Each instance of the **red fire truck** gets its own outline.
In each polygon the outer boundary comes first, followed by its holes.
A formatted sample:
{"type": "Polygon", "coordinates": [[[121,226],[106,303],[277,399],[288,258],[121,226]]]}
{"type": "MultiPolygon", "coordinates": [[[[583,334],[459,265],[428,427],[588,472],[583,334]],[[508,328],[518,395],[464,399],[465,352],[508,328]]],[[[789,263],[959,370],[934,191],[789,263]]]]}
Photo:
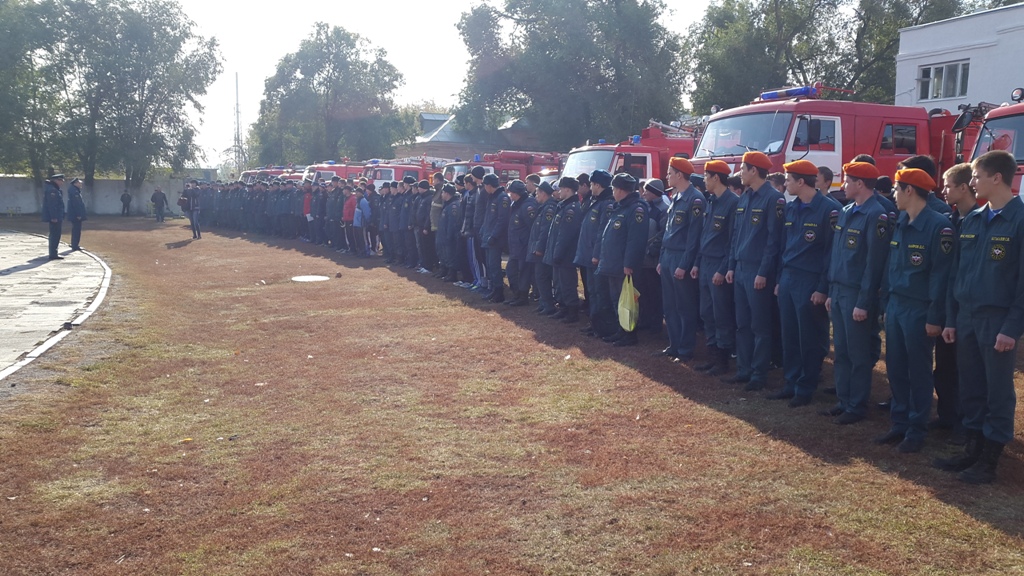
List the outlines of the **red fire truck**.
{"type": "Polygon", "coordinates": [[[1012,187],[1014,194],[1019,194],[1024,167],[1024,88],[1015,88],[1010,96],[1014,104],[996,105],[983,102],[975,106],[969,105],[964,108],[953,129],[957,134],[957,148],[958,155],[966,148],[970,154],[969,161],[991,150],[1004,150],[1014,155],[1018,166],[1015,179],[1012,187]],[[969,142],[975,142],[972,153],[969,147],[969,142]]]}
{"type": "MultiPolygon", "coordinates": [[[[897,164],[913,155],[926,154],[936,158],[940,172],[956,163],[956,146],[953,129],[956,118],[946,110],[831,100],[818,99],[823,87],[815,85],[764,92],[751,104],[719,112],[711,116],[694,155],[693,163],[700,173],[704,163],[712,159],[721,160],[738,169],[743,154],[748,151],[763,151],[773,162],[773,171],[781,171],[784,163],[806,158],[818,166],[827,166],[836,174],[841,174],[841,166],[860,153],[872,154],[881,173],[891,177],[895,174],[897,164]]],[[[840,184],[837,177],[834,188],[840,184]]]]}
{"type": "Polygon", "coordinates": [[[473,161],[465,161],[457,160],[446,164],[444,168],[445,177],[451,181],[461,175],[467,174],[471,168],[478,165],[484,167],[486,172],[497,174],[502,183],[506,183],[510,180],[518,179],[522,180],[531,173],[546,173],[552,170],[557,172],[561,166],[563,155],[556,152],[549,153],[524,151],[511,151],[504,150],[494,153],[479,155],[475,155],[473,161]]]}
{"type": "Polygon", "coordinates": [[[608,144],[602,139],[595,145],[588,144],[570,151],[561,174],[575,177],[582,173],[589,173],[597,169],[607,170],[611,173],[626,172],[638,179],[645,179],[654,177],[665,178],[669,160],[675,156],[692,157],[702,127],[699,118],[676,127],[651,120],[650,125],[639,134],[617,144],[608,144]]]}
{"type": "Polygon", "coordinates": [[[362,175],[366,177],[368,182],[376,184],[386,181],[400,181],[407,176],[411,176],[417,180],[430,179],[432,174],[442,168],[448,161],[448,159],[420,157],[405,158],[390,160],[375,159],[364,165],[362,175]]]}
{"type": "Polygon", "coordinates": [[[287,166],[269,166],[251,170],[242,171],[238,181],[246,185],[251,185],[257,181],[267,181],[275,177],[288,177],[295,180],[294,174],[302,174],[302,167],[297,168],[292,165],[287,166]]]}
{"type": "Polygon", "coordinates": [[[360,178],[363,174],[363,164],[351,163],[348,158],[342,158],[340,163],[333,161],[327,161],[307,166],[302,176],[303,179],[308,178],[315,183],[322,181],[329,181],[335,176],[345,179],[350,178],[360,178]]]}

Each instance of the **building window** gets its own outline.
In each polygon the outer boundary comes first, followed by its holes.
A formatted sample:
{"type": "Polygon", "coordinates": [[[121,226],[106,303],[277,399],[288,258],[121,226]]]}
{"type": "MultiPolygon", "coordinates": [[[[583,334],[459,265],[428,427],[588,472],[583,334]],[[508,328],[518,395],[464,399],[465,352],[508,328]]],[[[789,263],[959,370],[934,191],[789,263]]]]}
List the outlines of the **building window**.
{"type": "Polygon", "coordinates": [[[961,97],[966,96],[969,78],[969,61],[958,62],[938,65],[921,67],[919,73],[919,101],[961,97]]]}

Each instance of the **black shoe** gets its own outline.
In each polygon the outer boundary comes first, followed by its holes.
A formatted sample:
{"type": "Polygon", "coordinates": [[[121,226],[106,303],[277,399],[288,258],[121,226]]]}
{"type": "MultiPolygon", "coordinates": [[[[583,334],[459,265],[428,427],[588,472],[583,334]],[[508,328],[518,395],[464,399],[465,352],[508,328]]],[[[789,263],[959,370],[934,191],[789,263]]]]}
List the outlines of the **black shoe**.
{"type": "Polygon", "coordinates": [[[830,408],[819,412],[819,415],[831,417],[836,417],[844,414],[845,413],[844,409],[839,406],[834,406],[830,408]]]}
{"type": "Polygon", "coordinates": [[[935,418],[928,423],[928,430],[949,430],[954,427],[954,423],[944,420],[940,418],[935,418]]]}
{"type": "Polygon", "coordinates": [[[71,250],[74,251],[81,251],[84,249],[80,246],[76,246],[78,247],[71,247],[71,250]]]}
{"type": "Polygon", "coordinates": [[[717,357],[719,352],[717,348],[709,349],[711,356],[708,360],[703,363],[694,366],[694,370],[701,372],[706,372],[712,370],[718,363],[718,359],[717,357]]]}
{"type": "Polygon", "coordinates": [[[563,307],[559,309],[553,314],[551,316],[552,319],[557,319],[559,320],[566,317],[568,313],[567,309],[563,307]]]}
{"type": "Polygon", "coordinates": [[[575,323],[579,321],[579,313],[574,310],[573,311],[567,312],[565,316],[560,320],[566,324],[571,324],[575,323]]]}
{"type": "Polygon", "coordinates": [[[921,451],[924,445],[924,437],[906,437],[898,446],[898,451],[902,453],[916,453],[921,451]]]}
{"type": "Polygon", "coordinates": [[[738,373],[730,377],[724,377],[719,380],[723,382],[729,384],[743,384],[751,382],[751,374],[742,374],[738,373]]]}
{"type": "Polygon", "coordinates": [[[889,410],[891,407],[891,397],[890,399],[883,402],[877,403],[877,407],[884,410],[889,410]]]}
{"type": "Polygon", "coordinates": [[[836,387],[825,387],[821,389],[821,391],[826,394],[836,395],[837,392],[836,387]]]}
{"type": "Polygon", "coordinates": [[[812,400],[811,396],[796,395],[792,398],[788,404],[789,408],[796,408],[806,406],[811,404],[812,400]]]}
{"type": "Polygon", "coordinates": [[[764,398],[771,400],[786,400],[795,398],[795,392],[791,391],[782,390],[768,395],[764,398]]]}
{"type": "Polygon", "coordinates": [[[668,346],[667,348],[657,351],[651,353],[650,355],[653,357],[662,357],[660,356],[675,357],[675,350],[668,346]]]}
{"type": "Polygon", "coordinates": [[[602,338],[603,341],[609,343],[613,343],[621,339],[625,336],[625,332],[619,331],[614,334],[602,338]]]}
{"type": "Polygon", "coordinates": [[[690,364],[693,360],[693,354],[684,354],[682,355],[677,355],[672,358],[672,362],[677,363],[690,364]]]}
{"type": "Polygon", "coordinates": [[[553,308],[551,309],[543,309],[537,313],[540,315],[543,316],[550,316],[548,317],[555,315],[558,311],[559,310],[553,308]]]}
{"type": "Polygon", "coordinates": [[[888,432],[881,436],[877,437],[872,440],[875,444],[882,445],[894,445],[903,441],[906,435],[905,431],[902,431],[894,429],[890,429],[888,432]]]}
{"type": "Polygon", "coordinates": [[[845,412],[835,419],[835,423],[838,425],[847,425],[854,424],[863,420],[864,420],[865,416],[849,412],[845,412]]]}
{"type": "Polygon", "coordinates": [[[958,446],[964,446],[966,443],[968,438],[967,431],[962,425],[955,426],[951,435],[947,441],[947,444],[958,446]]]}
{"type": "Polygon", "coordinates": [[[980,456],[984,446],[984,437],[982,431],[978,430],[966,430],[964,450],[958,455],[947,458],[934,459],[932,465],[937,468],[945,471],[954,472],[960,472],[969,468],[975,464],[980,456]]]}
{"type": "Polygon", "coordinates": [[[751,379],[742,390],[747,391],[758,391],[764,389],[765,385],[763,381],[759,380],[755,380],[751,379]]]}
{"type": "Polygon", "coordinates": [[[634,332],[624,333],[622,337],[617,340],[613,343],[613,346],[618,347],[634,346],[638,344],[638,339],[636,334],[634,330],[634,332]]]}
{"type": "Polygon", "coordinates": [[[57,255],[55,256],[49,256],[48,260],[60,260],[64,259],[64,257],[57,255]]]}
{"type": "Polygon", "coordinates": [[[592,326],[591,325],[587,325],[578,329],[579,331],[580,332],[586,334],[584,333],[592,332],[594,331],[592,326]]]}
{"type": "Polygon", "coordinates": [[[991,483],[995,480],[997,464],[1005,445],[984,438],[981,454],[977,460],[973,465],[958,474],[958,480],[971,484],[987,484],[991,483]]]}

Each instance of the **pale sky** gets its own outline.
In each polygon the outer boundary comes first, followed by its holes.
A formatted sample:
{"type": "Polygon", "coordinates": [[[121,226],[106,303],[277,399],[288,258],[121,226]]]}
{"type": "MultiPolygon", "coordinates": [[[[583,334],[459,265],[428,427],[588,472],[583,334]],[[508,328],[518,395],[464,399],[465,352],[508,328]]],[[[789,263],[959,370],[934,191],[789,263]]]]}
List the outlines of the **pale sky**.
{"type": "MultiPolygon", "coordinates": [[[[468,64],[468,53],[455,27],[463,12],[480,2],[476,0],[433,0],[425,1],[397,0],[386,3],[346,0],[331,2],[304,0],[239,3],[220,0],[179,0],[185,13],[195,22],[199,34],[219,39],[224,71],[201,101],[205,108],[197,140],[207,156],[202,166],[219,166],[226,155],[222,153],[233,144],[235,120],[235,76],[237,72],[243,138],[251,124],[256,120],[266,78],[272,75],[281,56],[297,50],[302,37],[312,30],[314,22],[321,21],[358,33],[375,46],[386,50],[388,60],[404,75],[405,83],[395,94],[398,105],[432,99],[440,105],[455,105],[468,64]],[[409,41],[409,33],[397,34],[397,29],[414,30],[419,41],[409,41]],[[440,68],[451,82],[438,82],[435,72],[440,68]]],[[[683,34],[691,23],[701,18],[710,0],[666,0],[668,28],[683,34]]]]}

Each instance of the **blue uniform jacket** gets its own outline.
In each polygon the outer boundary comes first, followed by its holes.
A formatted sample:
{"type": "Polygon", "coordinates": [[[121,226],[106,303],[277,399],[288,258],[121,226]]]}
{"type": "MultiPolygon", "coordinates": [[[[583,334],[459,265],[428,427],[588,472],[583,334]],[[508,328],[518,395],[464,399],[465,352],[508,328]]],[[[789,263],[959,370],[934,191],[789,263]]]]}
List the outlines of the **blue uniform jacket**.
{"type": "Polygon", "coordinates": [[[734,223],[734,235],[730,257],[729,270],[735,270],[738,263],[757,267],[757,275],[770,279],[776,270],[782,242],[782,226],[786,202],[782,194],[775,190],[767,181],[757,191],[749,189],[741,196],[737,205],[734,223]]]}
{"type": "Polygon", "coordinates": [[[504,249],[508,238],[508,228],[511,204],[511,200],[503,187],[499,187],[491,196],[487,205],[487,211],[480,232],[484,247],[491,248],[504,249]]]}
{"type": "Polygon", "coordinates": [[[399,195],[398,224],[397,231],[406,231],[411,230],[414,223],[414,216],[413,196],[411,190],[399,195]]]}
{"type": "Polygon", "coordinates": [[[954,237],[952,225],[946,217],[926,207],[911,224],[907,212],[901,213],[890,243],[890,253],[885,281],[886,293],[911,301],[915,301],[927,307],[927,323],[944,327],[948,279],[953,257],[954,237]]]}
{"type": "Polygon", "coordinates": [[[513,203],[511,207],[508,229],[508,247],[509,259],[522,260],[526,259],[533,224],[537,216],[537,201],[532,196],[527,196],[513,203]]]}
{"type": "Polygon", "coordinates": [[[842,209],[836,224],[832,244],[828,278],[830,283],[859,291],[855,307],[869,311],[879,300],[879,292],[887,262],[892,225],[891,215],[874,195],[858,206],[852,202],[842,209]]]}
{"type": "Polygon", "coordinates": [[[576,250],[582,217],[579,203],[576,195],[573,195],[559,203],[551,225],[543,260],[546,265],[561,266],[571,264],[571,260],[576,250]]]}
{"type": "Polygon", "coordinates": [[[607,211],[614,202],[612,190],[609,186],[597,197],[591,196],[586,211],[581,204],[581,211],[583,215],[577,247],[573,264],[594,269],[593,259],[598,257],[596,251],[604,226],[607,222],[607,211]]]}
{"type": "Polygon", "coordinates": [[[951,290],[948,305],[950,313],[945,326],[956,328],[956,312],[961,308],[970,311],[1002,311],[1005,317],[999,332],[1014,339],[1019,339],[1024,331],[1024,230],[1024,201],[1015,196],[1001,211],[989,220],[990,212],[988,206],[976,209],[963,219],[950,278],[951,290]]]}
{"type": "Polygon", "coordinates": [[[82,196],[81,191],[78,187],[71,185],[68,191],[67,216],[67,220],[72,221],[78,220],[81,221],[87,220],[86,207],[82,196]]]}
{"type": "Polygon", "coordinates": [[[780,259],[780,272],[786,268],[816,275],[818,279],[814,290],[822,294],[828,294],[828,275],[834,231],[842,204],[817,192],[810,202],[805,204],[798,198],[786,205],[784,228],[784,246],[780,259]]]}
{"type": "Polygon", "coordinates": [[[706,198],[691,184],[686,190],[674,193],[671,197],[671,202],[667,211],[662,243],[663,273],[666,266],[670,275],[678,268],[689,272],[695,264],[698,256],[706,206],[706,198]]]}
{"type": "Polygon", "coordinates": [[[702,229],[700,247],[695,266],[701,269],[708,265],[716,267],[711,273],[717,272],[725,275],[728,270],[729,259],[736,209],[740,198],[727,188],[720,197],[712,195],[709,199],[702,229]]]}
{"type": "MultiPolygon", "coordinates": [[[[443,243],[452,246],[459,240],[461,234],[462,208],[461,197],[457,194],[443,205],[439,224],[438,231],[443,243]]],[[[450,256],[454,259],[454,254],[450,256]]]]}
{"type": "Polygon", "coordinates": [[[44,188],[44,196],[41,214],[41,220],[47,222],[54,220],[60,221],[64,220],[65,212],[65,206],[61,189],[51,181],[46,181],[44,188]]]}
{"type": "Polygon", "coordinates": [[[597,249],[599,253],[599,262],[596,269],[596,274],[617,277],[624,275],[624,268],[630,268],[637,273],[643,265],[650,228],[647,203],[641,200],[638,192],[632,192],[620,202],[614,203],[608,208],[608,221],[601,235],[597,249]]]}
{"type": "Polygon", "coordinates": [[[547,249],[547,243],[552,223],[558,208],[558,202],[553,198],[549,198],[546,202],[538,207],[537,214],[530,231],[526,261],[529,262],[539,262],[543,260],[543,255],[547,249]],[[541,253],[541,257],[536,255],[537,252],[541,253]]]}

